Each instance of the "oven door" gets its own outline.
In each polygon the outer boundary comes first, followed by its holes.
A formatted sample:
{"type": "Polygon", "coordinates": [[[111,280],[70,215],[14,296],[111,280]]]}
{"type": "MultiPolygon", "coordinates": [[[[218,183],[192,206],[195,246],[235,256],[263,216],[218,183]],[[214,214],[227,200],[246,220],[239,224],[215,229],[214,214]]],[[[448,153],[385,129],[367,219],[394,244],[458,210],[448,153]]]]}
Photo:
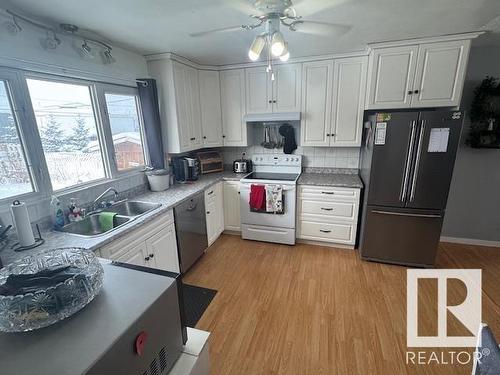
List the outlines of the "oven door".
{"type": "Polygon", "coordinates": [[[269,226],[283,228],[295,228],[296,196],[296,185],[276,184],[277,185],[281,185],[283,189],[283,204],[284,212],[279,214],[268,213],[264,212],[257,212],[251,211],[249,202],[250,200],[250,193],[251,183],[242,183],[240,189],[240,200],[241,220],[242,224],[250,224],[262,226],[269,226]]]}

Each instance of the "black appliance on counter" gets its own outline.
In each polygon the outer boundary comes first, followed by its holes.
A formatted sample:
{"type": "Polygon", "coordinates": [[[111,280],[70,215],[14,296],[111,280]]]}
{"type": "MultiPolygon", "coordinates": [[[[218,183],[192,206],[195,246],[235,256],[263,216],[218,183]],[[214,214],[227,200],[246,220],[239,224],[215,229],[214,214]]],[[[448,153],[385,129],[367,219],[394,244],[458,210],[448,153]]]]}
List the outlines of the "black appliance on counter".
{"type": "Polygon", "coordinates": [[[150,374],[167,375],[181,354],[183,346],[187,339],[182,323],[183,304],[179,301],[180,279],[177,274],[133,265],[102,261],[105,274],[103,288],[99,295],[88,305],[73,316],[51,326],[28,333],[0,333],[0,345],[1,373],[23,375],[84,374],[95,375],[114,374],[127,375],[150,374]]]}
{"type": "Polygon", "coordinates": [[[369,127],[364,128],[361,168],[361,177],[365,185],[365,189],[360,238],[360,252],[362,259],[405,265],[431,268],[434,264],[443,221],[448,194],[463,121],[463,111],[426,111],[424,112],[390,112],[368,115],[369,127]]]}
{"type": "Polygon", "coordinates": [[[199,162],[196,158],[184,157],[173,157],[172,162],[174,173],[176,181],[181,182],[185,182],[198,180],[199,170],[199,162]]]}

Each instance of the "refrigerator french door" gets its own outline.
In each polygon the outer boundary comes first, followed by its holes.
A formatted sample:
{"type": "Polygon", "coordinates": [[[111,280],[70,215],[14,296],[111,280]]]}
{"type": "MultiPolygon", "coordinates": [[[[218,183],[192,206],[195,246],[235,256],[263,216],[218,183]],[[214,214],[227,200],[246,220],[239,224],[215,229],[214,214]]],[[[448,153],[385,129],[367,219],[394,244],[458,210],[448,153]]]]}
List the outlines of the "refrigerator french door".
{"type": "Polygon", "coordinates": [[[429,111],[427,112],[408,112],[378,113],[370,117],[370,128],[366,130],[364,147],[362,153],[362,177],[366,188],[362,221],[360,249],[362,259],[415,266],[431,267],[434,263],[442,225],[444,213],[463,121],[463,112],[429,111]]]}

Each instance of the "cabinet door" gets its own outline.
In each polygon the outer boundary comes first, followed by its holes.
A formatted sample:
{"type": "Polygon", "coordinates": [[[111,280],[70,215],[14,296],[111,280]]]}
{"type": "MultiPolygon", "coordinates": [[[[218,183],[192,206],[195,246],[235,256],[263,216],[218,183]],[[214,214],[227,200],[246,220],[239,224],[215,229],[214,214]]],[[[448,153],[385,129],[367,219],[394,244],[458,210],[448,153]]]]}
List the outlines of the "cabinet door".
{"type": "Polygon", "coordinates": [[[201,120],[204,147],[220,147],[223,145],[222,138],[222,120],[220,96],[220,89],[219,72],[215,71],[210,71],[200,70],[198,73],[200,96],[201,120]]]}
{"type": "Polygon", "coordinates": [[[147,256],[155,262],[153,267],[167,271],[179,273],[180,271],[177,247],[175,228],[174,224],[170,224],[170,225],[146,240],[146,244],[147,256]]]}
{"type": "Polygon", "coordinates": [[[172,65],[173,70],[174,84],[174,90],[176,107],[177,117],[177,124],[171,124],[167,126],[177,126],[178,128],[180,151],[181,152],[187,151],[191,149],[190,132],[191,110],[189,102],[189,80],[186,68],[187,67],[174,61],[172,65]]]}
{"type": "Polygon", "coordinates": [[[272,88],[272,82],[270,76],[266,71],[266,67],[258,67],[254,68],[249,68],[245,69],[246,99],[246,114],[257,113],[265,113],[272,112],[273,107],[272,88]]]}
{"type": "Polygon", "coordinates": [[[412,96],[412,107],[428,107],[451,106],[458,106],[460,102],[468,56],[470,44],[470,40],[455,41],[424,44],[420,45],[418,56],[416,71],[415,83],[413,87],[414,93],[412,96]]]}
{"type": "Polygon", "coordinates": [[[411,104],[412,95],[408,93],[413,89],[415,70],[415,64],[417,59],[418,45],[409,45],[411,46],[393,47],[375,49],[371,54],[369,60],[369,84],[367,104],[367,109],[382,109],[409,108],[411,104]]]}
{"type": "Polygon", "coordinates": [[[332,127],[331,146],[361,146],[361,141],[366,83],[367,57],[354,57],[335,60],[334,63],[332,113],[332,127]]]}
{"type": "Polygon", "coordinates": [[[322,61],[318,62],[303,63],[302,80],[302,109],[301,132],[301,146],[329,146],[330,142],[330,132],[331,110],[333,61],[322,61]]]}
{"type": "Polygon", "coordinates": [[[275,67],[275,80],[273,86],[273,93],[272,97],[273,103],[273,112],[299,112],[301,109],[301,83],[302,64],[285,64],[283,65],[279,65],[275,67]]]}
{"type": "Polygon", "coordinates": [[[151,266],[147,262],[147,254],[146,245],[144,241],[143,241],[138,244],[125,253],[117,257],[112,259],[112,260],[125,263],[137,265],[142,266],[151,266]]]}
{"type": "Polygon", "coordinates": [[[218,238],[217,229],[216,214],[217,216],[216,207],[216,203],[214,199],[209,199],[211,200],[205,201],[206,217],[207,234],[208,240],[208,244],[209,246],[218,238]]]}
{"type": "Polygon", "coordinates": [[[203,144],[201,122],[200,97],[198,79],[198,71],[191,67],[186,67],[186,72],[188,85],[187,90],[188,95],[187,95],[189,106],[189,131],[190,145],[191,149],[196,149],[201,148],[203,144]]]}
{"type": "Polygon", "coordinates": [[[222,71],[220,74],[221,90],[222,123],[223,125],[223,140],[224,146],[247,146],[247,127],[246,123],[243,119],[245,112],[245,74],[243,69],[222,71]]]}
{"type": "Polygon", "coordinates": [[[225,230],[237,231],[241,231],[240,205],[239,182],[235,182],[225,181],[223,186],[224,192],[223,196],[224,198],[224,214],[225,230]]]}

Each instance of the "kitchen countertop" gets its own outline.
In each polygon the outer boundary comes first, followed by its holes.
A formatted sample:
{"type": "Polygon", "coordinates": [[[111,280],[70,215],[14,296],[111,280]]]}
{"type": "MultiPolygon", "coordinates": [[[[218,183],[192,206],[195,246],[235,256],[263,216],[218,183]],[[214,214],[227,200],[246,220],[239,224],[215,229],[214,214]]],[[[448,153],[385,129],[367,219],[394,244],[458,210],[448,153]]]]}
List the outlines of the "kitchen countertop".
{"type": "Polygon", "coordinates": [[[363,188],[363,184],[358,174],[346,173],[309,173],[305,172],[307,173],[302,173],[297,182],[300,185],[327,186],[337,187],[356,188],[363,188]]]}
{"type": "MultiPolygon", "coordinates": [[[[67,233],[50,230],[42,231],[42,236],[45,240],[44,244],[34,249],[18,252],[12,251],[9,244],[0,254],[4,266],[22,257],[46,250],[63,247],[81,247],[93,251],[98,249],[109,243],[115,239],[162,214],[194,195],[203,191],[209,187],[222,180],[237,181],[241,179],[244,174],[238,174],[231,171],[225,171],[225,172],[202,175],[196,182],[187,184],[176,184],[172,186],[167,190],[162,192],[148,192],[130,199],[156,203],[162,203],[159,208],[136,218],[122,227],[116,229],[108,233],[93,237],[83,237],[74,235],[67,233]]],[[[11,243],[15,242],[12,238],[11,243]]]]}

